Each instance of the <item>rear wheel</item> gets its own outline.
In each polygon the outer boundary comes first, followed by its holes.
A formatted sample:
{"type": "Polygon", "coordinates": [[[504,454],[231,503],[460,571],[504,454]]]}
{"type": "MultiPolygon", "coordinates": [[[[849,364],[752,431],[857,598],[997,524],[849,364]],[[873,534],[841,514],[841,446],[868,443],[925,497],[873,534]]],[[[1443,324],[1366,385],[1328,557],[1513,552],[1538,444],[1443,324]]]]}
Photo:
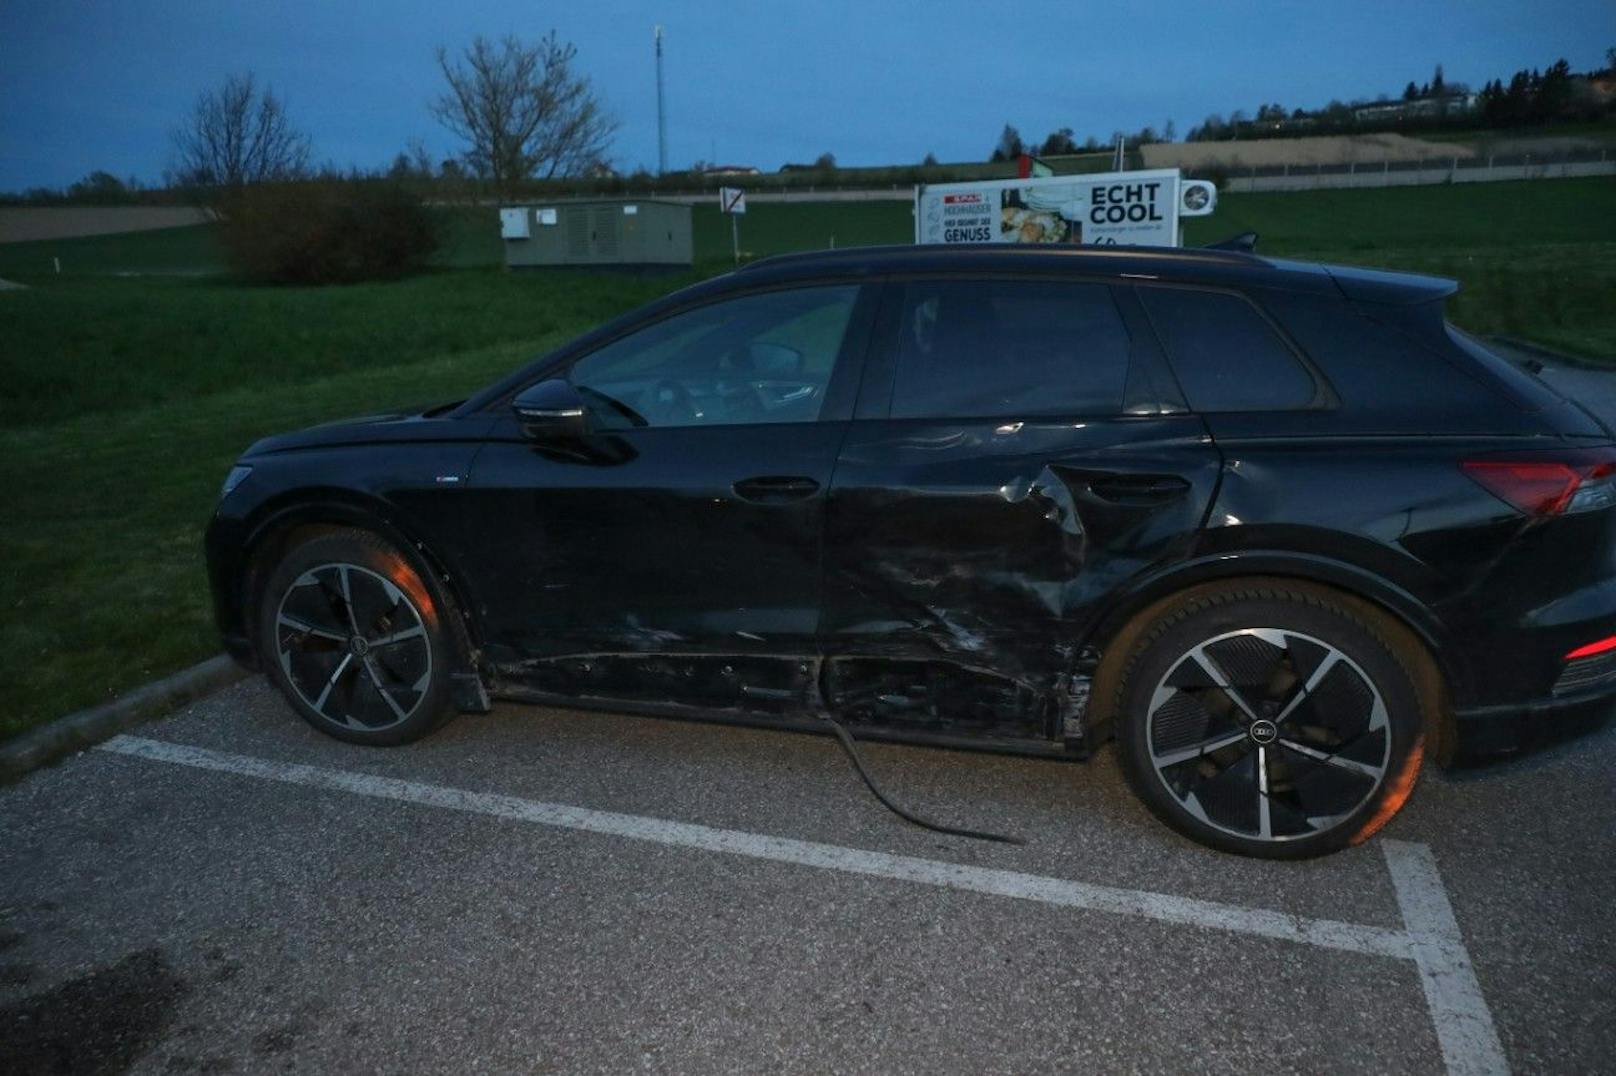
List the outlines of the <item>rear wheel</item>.
{"type": "Polygon", "coordinates": [[[1162,820],[1199,842],[1231,852],[1270,858],[1298,858],[1324,854],[1365,839],[1381,827],[1406,801],[1420,769],[1425,714],[1405,661],[1369,619],[1325,590],[1285,585],[1256,588],[1229,586],[1200,591],[1167,608],[1135,647],[1120,689],[1117,734],[1124,772],[1136,793],[1162,820]]]}
{"type": "Polygon", "coordinates": [[[451,713],[447,681],[453,655],[441,621],[443,606],[404,556],[372,534],[342,530],[294,548],[272,572],[263,592],[258,639],[267,672],[297,712],[323,733],[358,744],[393,745],[413,740],[435,729],[451,713]]]}

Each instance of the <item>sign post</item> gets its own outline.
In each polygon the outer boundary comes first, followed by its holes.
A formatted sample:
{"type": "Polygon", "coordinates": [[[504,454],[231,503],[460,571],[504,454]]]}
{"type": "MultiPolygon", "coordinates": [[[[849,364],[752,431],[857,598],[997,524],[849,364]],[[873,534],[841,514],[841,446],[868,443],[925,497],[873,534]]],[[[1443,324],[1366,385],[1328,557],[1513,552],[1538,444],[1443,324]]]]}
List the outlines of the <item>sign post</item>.
{"type": "Polygon", "coordinates": [[[738,218],[746,213],[745,190],[741,188],[722,187],[719,192],[721,212],[731,216],[732,226],[732,245],[735,265],[739,263],[738,218]]]}

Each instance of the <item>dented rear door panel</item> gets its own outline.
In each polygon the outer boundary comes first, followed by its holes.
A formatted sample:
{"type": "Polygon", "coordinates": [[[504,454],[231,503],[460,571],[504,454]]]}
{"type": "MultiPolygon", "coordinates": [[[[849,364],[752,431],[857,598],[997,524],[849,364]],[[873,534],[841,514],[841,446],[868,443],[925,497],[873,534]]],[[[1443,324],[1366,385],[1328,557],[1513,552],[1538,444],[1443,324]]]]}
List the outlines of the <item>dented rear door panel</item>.
{"type": "Polygon", "coordinates": [[[1179,414],[1076,420],[860,420],[853,423],[838,460],[827,511],[822,621],[828,701],[854,724],[1052,741],[1072,732],[1065,695],[1082,691],[1079,642],[1125,581],[1190,553],[1219,481],[1219,459],[1200,418],[1179,414]]]}

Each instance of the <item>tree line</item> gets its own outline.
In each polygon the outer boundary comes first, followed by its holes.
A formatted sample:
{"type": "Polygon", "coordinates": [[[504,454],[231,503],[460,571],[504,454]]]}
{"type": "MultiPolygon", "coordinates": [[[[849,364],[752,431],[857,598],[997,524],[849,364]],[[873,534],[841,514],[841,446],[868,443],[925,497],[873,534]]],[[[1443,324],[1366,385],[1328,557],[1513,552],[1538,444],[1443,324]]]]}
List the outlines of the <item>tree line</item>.
{"type": "Polygon", "coordinates": [[[1607,67],[1577,74],[1563,57],[1544,70],[1522,68],[1507,80],[1493,79],[1474,94],[1466,83],[1447,81],[1441,63],[1424,83],[1407,82],[1399,101],[1383,94],[1371,100],[1342,101],[1334,98],[1322,108],[1288,110],[1279,103],[1260,104],[1253,115],[1238,109],[1227,117],[1214,113],[1187,132],[1187,142],[1395,131],[1408,132],[1448,129],[1498,129],[1590,120],[1616,115],[1616,49],[1606,50],[1607,67]]]}
{"type": "Polygon", "coordinates": [[[1025,154],[1042,157],[1071,155],[1109,151],[1120,139],[1129,147],[1176,140],[1176,127],[1173,119],[1167,119],[1160,131],[1148,125],[1134,132],[1114,130],[1109,140],[1103,143],[1091,134],[1081,143],[1077,142],[1072,127],[1064,127],[1054,130],[1041,141],[1025,141],[1014,124],[1006,123],[987,160],[993,162],[1014,160],[1025,154]]]}

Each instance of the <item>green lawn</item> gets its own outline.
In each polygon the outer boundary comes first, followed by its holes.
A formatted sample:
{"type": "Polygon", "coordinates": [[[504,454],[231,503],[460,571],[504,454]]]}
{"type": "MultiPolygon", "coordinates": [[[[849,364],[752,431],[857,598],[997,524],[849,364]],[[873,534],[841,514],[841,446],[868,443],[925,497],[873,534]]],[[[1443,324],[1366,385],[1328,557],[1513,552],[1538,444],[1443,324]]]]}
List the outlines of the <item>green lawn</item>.
{"type": "Polygon", "coordinates": [[[222,278],[47,278],[39,288],[0,295],[0,385],[0,425],[35,425],[114,410],[138,410],[238,389],[274,390],[290,383],[397,366],[498,344],[532,341],[605,319],[693,277],[647,279],[562,273],[514,274],[485,269],[434,272],[400,282],[339,287],[242,287],[222,278]]]}
{"type": "Polygon", "coordinates": [[[198,225],[150,231],[65,239],[0,244],[0,277],[11,279],[44,277],[59,270],[64,275],[157,274],[205,274],[223,271],[222,253],[214,225],[198,225]]]}
{"type": "Polygon", "coordinates": [[[1186,242],[1200,244],[1251,229],[1260,233],[1259,251],[1278,256],[1402,269],[1458,279],[1462,289],[1447,308],[1454,321],[1476,333],[1512,335],[1588,358],[1616,363],[1616,180],[1588,179],[1283,193],[1224,195],[1214,216],[1190,220],[1186,242]]]}
{"type": "MultiPolygon", "coordinates": [[[[456,266],[397,283],[331,288],[254,288],[213,276],[117,276],[122,273],[214,272],[220,267],[210,228],[196,228],[61,242],[0,245],[0,275],[35,286],[0,294],[0,485],[9,497],[0,524],[0,738],[110,696],[215,652],[199,540],[220,480],[237,452],[263,434],[360,412],[461,396],[550,344],[728,262],[729,224],[712,208],[699,208],[695,221],[702,268],[674,277],[500,272],[491,210],[446,212],[444,266],[456,266]],[[61,277],[39,263],[49,248],[64,260],[61,277]]],[[[1224,197],[1216,217],[1192,224],[1191,243],[1254,228],[1268,253],[1397,266],[1458,277],[1466,288],[1451,306],[1457,321],[1481,332],[1506,332],[1592,356],[1616,356],[1616,185],[1607,181],[1552,182],[1224,197]]],[[[909,240],[912,224],[907,202],[756,204],[742,223],[742,247],[750,253],[909,240]]]]}
{"type": "Polygon", "coordinates": [[[1471,144],[1479,148],[1496,141],[1512,141],[1530,139],[1576,138],[1591,139],[1606,143],[1616,144],[1616,120],[1606,118],[1593,120],[1557,122],[1545,125],[1518,127],[1425,132],[1416,133],[1410,136],[1424,141],[1453,142],[1471,144]]]}
{"type": "Polygon", "coordinates": [[[1575,179],[1243,194],[1222,194],[1213,216],[1189,219],[1187,242],[1193,245],[1253,229],[1262,235],[1259,251],[1287,255],[1352,251],[1368,257],[1382,250],[1495,248],[1565,242],[1616,241],[1616,181],[1608,178],[1575,179]]]}

